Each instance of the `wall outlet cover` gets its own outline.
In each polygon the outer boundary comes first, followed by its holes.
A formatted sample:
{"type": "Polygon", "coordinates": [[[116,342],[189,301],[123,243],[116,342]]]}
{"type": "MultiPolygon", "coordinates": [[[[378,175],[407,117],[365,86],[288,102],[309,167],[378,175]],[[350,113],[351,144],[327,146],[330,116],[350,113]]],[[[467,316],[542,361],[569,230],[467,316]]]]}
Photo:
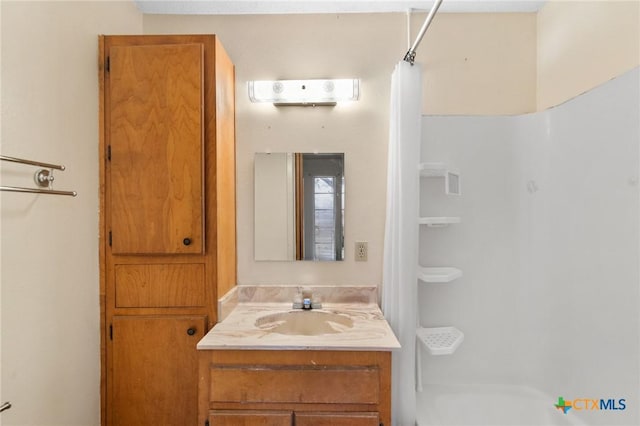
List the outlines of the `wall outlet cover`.
{"type": "Polygon", "coordinates": [[[367,261],[368,259],[368,243],[366,242],[355,242],[355,260],[358,261],[367,261]]]}

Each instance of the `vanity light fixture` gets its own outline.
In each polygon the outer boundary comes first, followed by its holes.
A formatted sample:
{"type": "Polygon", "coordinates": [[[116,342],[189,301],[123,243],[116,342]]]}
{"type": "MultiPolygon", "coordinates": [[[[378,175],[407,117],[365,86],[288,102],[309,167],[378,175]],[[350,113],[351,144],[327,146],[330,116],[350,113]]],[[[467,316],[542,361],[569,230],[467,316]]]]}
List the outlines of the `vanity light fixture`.
{"type": "Polygon", "coordinates": [[[359,100],[359,79],[311,79],[309,80],[279,80],[275,81],[265,80],[248,82],[249,99],[253,102],[268,102],[278,106],[334,106],[338,102],[359,100]]]}

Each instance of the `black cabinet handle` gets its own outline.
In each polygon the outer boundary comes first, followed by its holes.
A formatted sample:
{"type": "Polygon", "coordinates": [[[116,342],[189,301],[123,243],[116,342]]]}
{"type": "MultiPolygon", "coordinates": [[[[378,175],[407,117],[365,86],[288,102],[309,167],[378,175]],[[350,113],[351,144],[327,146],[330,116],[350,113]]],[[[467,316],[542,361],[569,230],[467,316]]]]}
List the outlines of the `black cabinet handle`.
{"type": "Polygon", "coordinates": [[[185,238],[183,239],[183,243],[185,246],[189,246],[191,243],[191,239],[189,238],[185,238]]]}
{"type": "Polygon", "coordinates": [[[194,328],[190,328],[187,330],[187,334],[190,336],[192,336],[196,333],[196,329],[194,328]]]}

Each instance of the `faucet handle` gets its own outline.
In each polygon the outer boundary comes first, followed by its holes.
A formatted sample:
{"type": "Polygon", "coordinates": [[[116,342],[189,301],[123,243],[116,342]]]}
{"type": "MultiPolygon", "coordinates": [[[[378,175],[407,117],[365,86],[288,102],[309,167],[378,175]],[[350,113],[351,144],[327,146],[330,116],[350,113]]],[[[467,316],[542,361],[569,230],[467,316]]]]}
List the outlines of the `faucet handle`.
{"type": "Polygon", "coordinates": [[[294,296],[293,299],[293,309],[302,309],[303,307],[303,297],[302,293],[299,288],[298,291],[294,296]]]}
{"type": "Polygon", "coordinates": [[[322,309],[322,295],[317,293],[316,293],[313,298],[311,302],[312,302],[312,308],[315,309],[322,309]]]}

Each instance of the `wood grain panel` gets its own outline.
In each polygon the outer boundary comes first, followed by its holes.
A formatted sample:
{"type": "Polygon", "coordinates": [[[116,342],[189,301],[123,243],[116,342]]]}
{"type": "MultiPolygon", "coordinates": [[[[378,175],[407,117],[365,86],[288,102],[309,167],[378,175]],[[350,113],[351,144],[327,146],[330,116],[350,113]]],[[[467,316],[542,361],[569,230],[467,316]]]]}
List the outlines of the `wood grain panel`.
{"type": "Polygon", "coordinates": [[[203,238],[203,45],[199,44],[168,45],[116,46],[110,47],[110,122],[111,172],[110,176],[112,248],[113,254],[201,253],[204,247],[203,238]]]}
{"type": "MultiPolygon", "coordinates": [[[[102,425],[172,425],[194,424],[192,398],[182,385],[169,386],[165,384],[192,380],[193,366],[177,355],[184,348],[183,331],[171,331],[181,318],[203,318],[215,325],[217,317],[217,299],[235,285],[235,148],[233,67],[216,36],[203,34],[185,35],[123,35],[99,37],[100,57],[100,175],[101,343],[102,379],[101,383],[102,425]],[[164,269],[153,267],[123,268],[119,265],[200,265],[204,268],[204,294],[199,282],[201,273],[190,266],[164,269]],[[231,164],[217,163],[218,147],[231,164]],[[142,322],[130,324],[123,333],[124,315],[133,321],[137,318],[142,322]],[[174,410],[170,418],[161,413],[168,407],[174,410]],[[153,366],[147,368],[140,359],[143,355],[153,366]],[[182,244],[185,237],[192,238],[189,246],[182,244]],[[218,199],[217,192],[220,188],[226,192],[218,199]],[[218,91],[226,97],[224,101],[217,98],[218,91]],[[112,324],[115,342],[109,337],[112,324]],[[224,229],[218,234],[218,220],[224,229]],[[218,168],[226,175],[218,178],[218,168]],[[225,81],[216,83],[217,74],[225,81]],[[224,121],[227,130],[218,129],[224,121]],[[219,145],[217,137],[227,138],[219,145]],[[159,319],[178,319],[176,323],[159,319]],[[224,56],[217,60],[217,50],[224,56]],[[135,340],[140,332],[141,343],[135,340]]],[[[205,408],[198,424],[203,425],[209,413],[205,408]]],[[[204,323],[193,340],[199,340],[204,323]]]]}
{"type": "Polygon", "coordinates": [[[115,300],[117,308],[152,307],[194,307],[205,306],[205,264],[149,264],[145,265],[115,265],[115,300]]]}
{"type": "Polygon", "coordinates": [[[117,316],[113,318],[112,368],[119,373],[113,376],[111,416],[109,424],[120,426],[145,425],[192,425],[197,423],[197,396],[198,366],[196,344],[205,335],[205,317],[151,317],[117,316]],[[190,336],[189,329],[193,329],[194,333],[190,336]]]}
{"type": "Polygon", "coordinates": [[[322,403],[364,403],[377,404],[379,400],[379,370],[375,367],[321,366],[316,367],[304,366],[285,366],[271,365],[250,367],[244,366],[219,366],[213,365],[211,369],[210,392],[210,400],[216,402],[231,401],[276,403],[287,402],[322,403]]]}
{"type": "Polygon", "coordinates": [[[300,412],[295,411],[295,426],[380,426],[378,413],[371,412],[353,413],[322,413],[300,412]]]}
{"type": "Polygon", "coordinates": [[[292,413],[289,411],[251,411],[239,410],[235,411],[225,410],[211,410],[209,418],[209,422],[210,426],[292,426],[292,413]]]}
{"type": "Polygon", "coordinates": [[[234,66],[219,40],[216,38],[215,51],[215,79],[216,101],[215,109],[216,125],[216,151],[215,155],[216,181],[216,240],[217,266],[217,287],[218,297],[222,297],[236,285],[236,180],[235,119],[235,71],[234,66]]]}
{"type": "MultiPolygon", "coordinates": [[[[380,423],[391,425],[391,353],[386,351],[370,351],[284,350],[280,351],[266,350],[212,350],[199,352],[199,419],[202,424],[208,417],[210,409],[227,410],[264,410],[268,409],[326,413],[330,412],[342,414],[360,412],[377,413],[380,423]],[[359,377],[353,379],[355,384],[343,379],[336,382],[318,382],[313,394],[321,394],[321,398],[314,398],[322,401],[322,396],[335,393],[339,395],[343,395],[345,382],[349,392],[358,393],[357,383],[362,383],[365,396],[369,388],[376,388],[378,393],[377,403],[352,403],[353,397],[347,397],[342,400],[338,397],[327,397],[339,401],[330,403],[306,401],[304,391],[293,391],[294,397],[279,398],[293,401],[281,402],[249,402],[243,395],[235,401],[216,402],[211,396],[217,384],[211,369],[230,369],[255,368],[272,366],[273,373],[285,370],[323,369],[336,371],[342,369],[377,370],[376,378],[380,384],[370,383],[372,374],[365,378],[359,377]]],[[[298,387],[304,378],[289,376],[285,379],[277,379],[270,383],[252,383],[246,379],[242,379],[250,393],[260,385],[263,393],[267,393],[270,387],[276,396],[289,386],[298,387]]],[[[370,397],[356,397],[360,400],[372,400],[377,399],[370,397]]],[[[313,382],[306,382],[306,387],[313,386],[313,382]]]]}

